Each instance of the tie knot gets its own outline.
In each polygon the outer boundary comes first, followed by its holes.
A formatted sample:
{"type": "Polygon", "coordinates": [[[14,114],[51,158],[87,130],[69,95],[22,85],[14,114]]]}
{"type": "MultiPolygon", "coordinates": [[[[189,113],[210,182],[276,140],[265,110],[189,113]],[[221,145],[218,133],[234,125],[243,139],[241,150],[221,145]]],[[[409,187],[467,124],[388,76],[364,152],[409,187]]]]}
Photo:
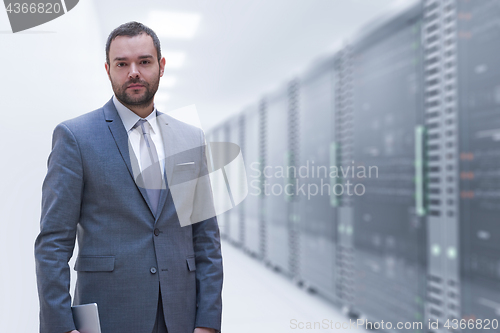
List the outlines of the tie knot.
{"type": "Polygon", "coordinates": [[[144,134],[149,134],[149,123],[148,125],[147,120],[140,118],[134,126],[134,129],[139,126],[141,127],[143,135],[144,134]]]}

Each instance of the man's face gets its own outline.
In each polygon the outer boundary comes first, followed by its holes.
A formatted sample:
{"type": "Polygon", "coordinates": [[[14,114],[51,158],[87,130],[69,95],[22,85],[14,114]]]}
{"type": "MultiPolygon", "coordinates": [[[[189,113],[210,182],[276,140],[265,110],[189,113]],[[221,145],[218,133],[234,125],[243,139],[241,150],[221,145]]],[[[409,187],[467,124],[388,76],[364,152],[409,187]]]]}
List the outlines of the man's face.
{"type": "Polygon", "coordinates": [[[124,36],[117,36],[111,43],[109,53],[110,66],[106,62],[105,67],[112,85],[113,90],[118,100],[126,105],[142,106],[146,106],[150,104],[158,88],[160,78],[163,74],[165,63],[164,57],[158,64],[157,53],[150,35],[143,33],[134,37],[124,36]]]}

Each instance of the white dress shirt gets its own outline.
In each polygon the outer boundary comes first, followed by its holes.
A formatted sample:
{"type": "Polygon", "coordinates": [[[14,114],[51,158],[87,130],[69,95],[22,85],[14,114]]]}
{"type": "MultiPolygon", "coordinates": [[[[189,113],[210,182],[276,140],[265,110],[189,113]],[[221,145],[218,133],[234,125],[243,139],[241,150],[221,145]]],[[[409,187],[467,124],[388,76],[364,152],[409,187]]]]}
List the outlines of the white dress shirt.
{"type": "MultiPolygon", "coordinates": [[[[155,105],[153,110],[146,118],[142,118],[121,103],[114,94],[113,101],[127,133],[134,152],[136,157],[140,157],[140,140],[142,133],[140,126],[132,129],[139,119],[145,119],[150,127],[150,134],[156,148],[161,167],[162,179],[164,178],[164,174],[165,158],[163,142],[157,118],[157,111],[155,105]]],[[[137,158],[140,170],[143,171],[141,164],[140,158],[137,158]]]]}

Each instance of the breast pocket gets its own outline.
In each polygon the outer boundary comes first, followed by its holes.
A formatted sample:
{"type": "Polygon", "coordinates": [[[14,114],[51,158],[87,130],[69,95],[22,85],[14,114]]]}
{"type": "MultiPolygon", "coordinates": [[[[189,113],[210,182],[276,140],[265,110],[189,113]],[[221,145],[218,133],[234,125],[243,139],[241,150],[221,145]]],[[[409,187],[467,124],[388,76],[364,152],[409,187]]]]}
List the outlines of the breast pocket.
{"type": "Polygon", "coordinates": [[[115,256],[78,256],[75,263],[74,267],[75,271],[90,272],[110,272],[114,270],[115,264],[115,256]]]}
{"type": "Polygon", "coordinates": [[[194,162],[181,162],[183,163],[178,163],[174,166],[173,173],[173,178],[171,183],[169,182],[170,185],[176,185],[194,180],[196,180],[198,176],[198,165],[194,162]]]}

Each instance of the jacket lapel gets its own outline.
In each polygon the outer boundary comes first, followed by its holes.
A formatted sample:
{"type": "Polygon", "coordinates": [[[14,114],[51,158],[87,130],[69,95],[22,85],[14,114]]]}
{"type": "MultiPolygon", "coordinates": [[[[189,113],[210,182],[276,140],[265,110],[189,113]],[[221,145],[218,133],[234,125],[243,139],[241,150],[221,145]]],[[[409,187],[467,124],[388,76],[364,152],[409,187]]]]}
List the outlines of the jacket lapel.
{"type": "Polygon", "coordinates": [[[173,134],[172,129],[168,122],[168,117],[164,114],[158,111],[157,112],[157,120],[160,130],[163,143],[165,158],[165,166],[164,175],[166,178],[166,190],[162,190],[160,197],[157,210],[156,219],[157,220],[165,204],[169,191],[170,191],[169,182],[171,182],[174,164],[173,151],[173,147],[175,147],[175,137],[173,134]]]}
{"type": "MultiPolygon", "coordinates": [[[[132,148],[129,144],[128,135],[111,98],[103,107],[105,119],[116,144],[119,150],[123,160],[127,167],[130,175],[133,179],[136,186],[142,195],[148,206],[151,212],[154,216],[151,204],[149,198],[145,189],[137,185],[137,183],[134,177],[134,170],[138,170],[137,158],[133,152],[132,148]],[[129,152],[132,152],[132,157],[134,164],[133,168],[132,165],[130,156],[131,156],[129,152]]],[[[159,203],[158,212],[160,208],[160,204],[159,203]]]]}

